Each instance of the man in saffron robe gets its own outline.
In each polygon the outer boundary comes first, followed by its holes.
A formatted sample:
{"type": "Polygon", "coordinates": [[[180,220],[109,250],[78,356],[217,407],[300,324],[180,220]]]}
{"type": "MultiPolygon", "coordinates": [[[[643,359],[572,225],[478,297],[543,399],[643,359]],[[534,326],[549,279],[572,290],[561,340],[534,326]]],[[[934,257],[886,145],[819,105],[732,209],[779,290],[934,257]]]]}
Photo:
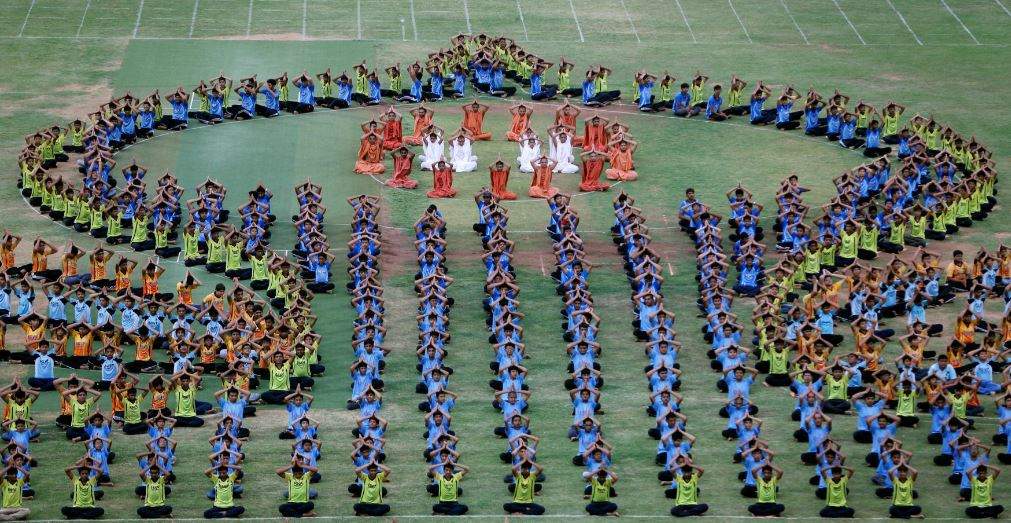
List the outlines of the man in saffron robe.
{"type": "Polygon", "coordinates": [[[418,182],[410,178],[413,159],[415,155],[405,146],[401,146],[392,152],[393,162],[393,176],[384,183],[390,187],[406,189],[413,189],[417,187],[418,182]]]}
{"type": "Polygon", "coordinates": [[[585,151],[594,150],[602,152],[607,151],[607,143],[606,128],[608,120],[597,115],[595,115],[584,122],[584,135],[582,141],[582,146],[585,151]]]}
{"type": "Polygon", "coordinates": [[[600,178],[604,170],[604,163],[608,160],[608,156],[600,152],[591,150],[582,153],[583,168],[581,180],[579,187],[580,191],[588,192],[595,191],[604,191],[609,189],[609,184],[600,182],[600,178]]]}
{"type": "Polygon", "coordinates": [[[410,113],[414,118],[414,122],[413,135],[404,137],[403,142],[408,145],[421,145],[423,137],[426,131],[433,121],[434,113],[423,105],[410,111],[410,113]]]}
{"type": "Polygon", "coordinates": [[[606,170],[606,176],[609,180],[632,181],[637,179],[637,174],[634,168],[634,162],[632,156],[637,146],[637,143],[622,137],[612,143],[609,153],[611,168],[606,170]]]}
{"type": "MultiPolygon", "coordinates": [[[[580,112],[580,110],[566,101],[555,113],[555,126],[562,125],[576,130],[576,121],[580,112]]],[[[583,136],[573,136],[572,141],[574,147],[582,147],[583,143],[583,136]]]]}
{"type": "Polygon", "coordinates": [[[433,167],[433,188],[425,194],[430,198],[452,198],[456,196],[457,190],[452,187],[453,181],[453,170],[451,165],[442,158],[433,167]]]}
{"type": "Polygon", "coordinates": [[[373,118],[373,119],[360,125],[363,133],[364,134],[374,133],[378,135],[383,136],[384,132],[384,125],[379,121],[373,118]]]}
{"type": "Polygon", "coordinates": [[[388,110],[380,117],[380,121],[384,123],[383,132],[383,148],[388,151],[392,151],[401,147],[403,139],[402,117],[391,105],[388,110]]]}
{"type": "Polygon", "coordinates": [[[470,132],[472,141],[486,141],[492,139],[492,134],[483,130],[483,122],[485,115],[489,108],[487,105],[480,104],[476,99],[472,103],[462,107],[464,114],[462,125],[463,128],[470,132]]]}
{"type": "Polygon", "coordinates": [[[551,185],[553,170],[555,162],[546,156],[542,155],[533,162],[533,175],[530,188],[528,190],[528,196],[535,198],[551,198],[560,191],[551,185]]]}
{"type": "Polygon", "coordinates": [[[385,166],[383,163],[384,152],[381,145],[381,140],[379,135],[375,133],[369,133],[362,137],[360,146],[357,157],[358,158],[353,171],[360,174],[382,174],[385,170],[385,166]]]}
{"type": "Polygon", "coordinates": [[[499,156],[495,163],[489,166],[491,183],[491,191],[494,196],[502,200],[515,200],[517,197],[515,193],[511,192],[507,189],[507,185],[510,171],[510,166],[502,161],[501,156],[499,156]]]}
{"type": "Polygon", "coordinates": [[[516,142],[520,140],[520,136],[529,128],[530,117],[532,110],[525,105],[521,104],[517,104],[510,108],[510,112],[512,115],[512,122],[509,130],[506,134],[507,140],[516,142]]]}

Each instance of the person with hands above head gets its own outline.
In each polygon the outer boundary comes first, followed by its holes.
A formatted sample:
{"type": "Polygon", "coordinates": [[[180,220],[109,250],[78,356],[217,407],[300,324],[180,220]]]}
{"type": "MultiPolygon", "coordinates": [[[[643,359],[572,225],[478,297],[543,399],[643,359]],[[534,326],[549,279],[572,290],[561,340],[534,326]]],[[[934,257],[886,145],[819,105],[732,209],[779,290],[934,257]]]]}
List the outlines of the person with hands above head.
{"type": "MultiPolygon", "coordinates": [[[[469,509],[467,505],[457,502],[460,494],[459,483],[464,476],[469,473],[470,468],[458,463],[444,465],[442,475],[436,476],[438,491],[438,502],[432,508],[432,515],[456,516],[466,514],[469,509]]],[[[429,466],[430,471],[441,464],[429,466]]]]}
{"type": "Polygon", "coordinates": [[[385,489],[382,484],[388,479],[391,469],[384,465],[373,461],[355,469],[355,473],[361,482],[361,491],[358,502],[353,505],[353,509],[356,516],[366,515],[376,517],[384,516],[390,511],[391,507],[383,502],[383,493],[385,489]]]}
{"type": "Polygon", "coordinates": [[[290,465],[276,469],[276,474],[288,482],[287,501],[279,506],[278,510],[283,517],[289,518],[312,517],[316,516],[314,502],[310,500],[310,483],[312,475],[318,472],[317,468],[304,463],[294,461],[290,465]]]}

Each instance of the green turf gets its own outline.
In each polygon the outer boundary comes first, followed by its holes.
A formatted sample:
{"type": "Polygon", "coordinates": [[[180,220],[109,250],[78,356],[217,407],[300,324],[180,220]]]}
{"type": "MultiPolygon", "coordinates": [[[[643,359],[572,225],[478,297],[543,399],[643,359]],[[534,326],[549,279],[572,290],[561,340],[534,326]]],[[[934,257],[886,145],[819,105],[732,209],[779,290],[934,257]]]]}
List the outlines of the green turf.
{"type": "MultiPolygon", "coordinates": [[[[890,0],[910,27],[906,29],[887,1],[838,1],[853,30],[831,0],[735,0],[739,23],[726,2],[697,0],[515,1],[467,0],[471,30],[509,34],[549,60],[563,54],[581,66],[598,62],[614,67],[612,86],[628,91],[631,71],[640,67],[686,77],[699,68],[722,83],[734,72],[748,80],[840,91],[878,105],[893,99],[976,136],[989,145],[1001,167],[1009,160],[1008,59],[1008,14],[990,0],[947,1],[969,32],[938,1],[890,0]]],[[[139,0],[41,1],[18,0],[0,2],[0,141],[7,173],[15,173],[14,157],[24,134],[53,121],[64,121],[116,93],[190,86],[221,71],[234,77],[346,67],[364,58],[374,65],[413,61],[468,27],[462,1],[374,0],[352,1],[145,1],[138,22],[139,0]],[[217,40],[248,35],[253,41],[217,40]]],[[[707,471],[702,493],[714,517],[746,517],[730,457],[732,444],[718,438],[723,423],[713,415],[723,396],[715,392],[692,302],[695,297],[690,243],[667,223],[683,189],[691,184],[717,210],[725,210],[722,194],[741,180],[770,211],[775,182],[794,171],[813,189],[806,201],[820,205],[831,196],[830,177],[861,162],[861,155],[792,133],[753,129],[741,120],[720,124],[620,113],[641,144],[637,160],[641,181],[618,186],[634,195],[654,229],[654,245],[671,267],[664,294],[678,317],[686,373],[684,391],[690,431],[701,437],[694,456],[707,471]]],[[[328,232],[336,248],[348,238],[346,196],[363,192],[382,195],[387,227],[408,227],[429,202],[420,192],[432,184],[427,174],[416,172],[422,188],[415,192],[385,190],[372,179],[350,173],[359,129],[371,112],[360,109],[194,129],[138,144],[119,155],[122,163],[135,156],[155,173],[172,169],[188,192],[207,175],[228,183],[232,208],[260,180],[273,190],[277,215],[292,213],[291,187],[309,176],[325,186],[328,232]]],[[[654,442],[646,436],[644,355],[631,337],[628,288],[606,231],[612,220],[609,194],[576,197],[582,234],[595,269],[590,281],[602,323],[605,437],[616,446],[615,470],[621,477],[618,501],[625,515],[662,516],[670,507],[655,479],[654,442]]],[[[487,182],[486,171],[457,175],[460,198],[437,202],[450,222],[448,264],[455,279],[449,364],[457,371],[450,384],[463,397],[453,415],[463,459],[474,471],[463,484],[472,514],[496,516],[507,497],[501,478],[508,469],[496,459],[504,444],[490,434],[500,416],[492,409],[480,287],[479,242],[468,230],[475,216],[470,195],[487,182]]],[[[533,429],[543,440],[538,456],[550,477],[540,501],[555,515],[582,514],[580,470],[568,464],[575,447],[563,437],[571,415],[562,382],[565,362],[552,280],[550,243],[543,229],[548,212],[543,202],[510,202],[530,360],[533,429]]],[[[415,410],[414,297],[409,282],[415,268],[401,231],[387,228],[384,248],[390,358],[383,415],[392,421],[387,453],[394,473],[389,500],[398,516],[428,514],[431,501],[423,492],[422,415],[415,410]]],[[[342,492],[350,476],[348,454],[352,417],[342,408],[349,386],[345,373],[352,312],[343,293],[316,299],[328,373],[317,385],[314,416],[324,421],[325,454],[320,514],[348,515],[353,501],[342,492]]],[[[814,517],[821,505],[806,482],[810,470],[797,464],[802,446],[791,441],[790,401],[782,392],[756,387],[754,398],[766,420],[765,433],[787,471],[781,497],[792,517],[814,517]]],[[[284,461],[284,444],[275,438],[284,421],[282,412],[268,409],[250,421],[257,436],[248,444],[247,515],[274,517],[283,485],[271,472],[284,461]]],[[[29,504],[36,518],[54,518],[70,492],[60,470],[82,454],[53,431],[54,398],[46,395],[35,410],[47,434],[33,450],[43,463],[32,475],[39,497],[29,504]]],[[[196,517],[208,503],[202,496],[209,429],[179,431],[179,484],[171,499],[178,517],[196,517]]],[[[899,431],[921,470],[920,501],[929,517],[960,517],[955,488],[943,481],[948,471],[928,464],[937,447],[924,445],[925,428],[899,431]]],[[[31,213],[9,181],[0,192],[0,225],[24,234],[94,244],[31,213]]],[[[112,517],[133,517],[136,465],[122,457],[112,469],[117,483],[102,503],[112,517]]],[[[1000,208],[986,222],[933,249],[994,247],[1007,238],[1007,212],[1000,208]]],[[[850,501],[864,517],[886,517],[887,501],[874,499],[869,470],[858,466],[850,501]]],[[[498,154],[511,161],[517,148],[500,140],[509,122],[498,113],[487,122],[497,141],[474,146],[483,166],[498,154]]],[[[854,461],[859,462],[867,447],[849,441],[853,418],[836,421],[836,432],[854,461]]],[[[437,104],[436,123],[450,130],[459,124],[457,105],[437,104]]],[[[114,435],[114,447],[124,458],[142,448],[142,438],[114,435]]],[[[283,250],[293,244],[293,231],[278,223],[272,245],[283,250]]],[[[543,131],[550,118],[550,107],[536,106],[533,127],[543,131]]],[[[574,176],[560,176],[556,184],[569,192],[578,185],[574,176]]],[[[946,321],[956,307],[929,311],[933,321],[946,321]]],[[[988,440],[995,422],[980,419],[979,437],[988,440]]],[[[1003,477],[995,494],[1006,503],[1010,485],[1003,477]]],[[[29,369],[3,367],[0,382],[29,369]]],[[[527,177],[514,172],[512,187],[522,193],[527,177]]],[[[170,263],[166,283],[180,277],[180,267],[170,263]]],[[[747,317],[749,304],[740,299],[737,312],[747,317]]],[[[204,274],[207,285],[221,280],[204,274]]]]}

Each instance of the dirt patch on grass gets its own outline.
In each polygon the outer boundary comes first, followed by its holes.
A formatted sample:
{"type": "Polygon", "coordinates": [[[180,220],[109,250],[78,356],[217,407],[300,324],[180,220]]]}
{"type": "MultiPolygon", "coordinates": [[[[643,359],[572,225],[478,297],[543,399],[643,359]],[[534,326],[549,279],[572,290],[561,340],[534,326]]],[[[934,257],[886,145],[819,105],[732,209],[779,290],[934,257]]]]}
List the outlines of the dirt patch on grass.
{"type": "Polygon", "coordinates": [[[207,39],[214,40],[247,40],[254,41],[258,40],[267,41],[297,41],[306,39],[301,33],[293,32],[288,33],[260,33],[245,35],[232,35],[207,37],[207,39]]]}
{"type": "Polygon", "coordinates": [[[86,114],[95,110],[102,104],[109,102],[113,95],[113,91],[107,79],[97,83],[89,85],[74,83],[60,85],[54,88],[51,95],[45,95],[36,97],[35,101],[44,108],[46,112],[63,119],[70,120],[76,118],[84,118],[86,114]]]}
{"type": "Polygon", "coordinates": [[[905,81],[907,78],[904,76],[892,73],[881,73],[881,78],[889,81],[896,82],[905,81]]]}

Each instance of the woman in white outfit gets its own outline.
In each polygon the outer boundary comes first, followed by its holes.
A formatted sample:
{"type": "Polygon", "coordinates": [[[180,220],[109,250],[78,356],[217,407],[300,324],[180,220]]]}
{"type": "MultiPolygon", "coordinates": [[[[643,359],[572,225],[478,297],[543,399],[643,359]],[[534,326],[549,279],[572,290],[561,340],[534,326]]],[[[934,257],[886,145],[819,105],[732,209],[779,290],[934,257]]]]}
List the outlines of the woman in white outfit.
{"type": "Polygon", "coordinates": [[[553,172],[568,174],[579,172],[579,166],[573,163],[575,159],[572,153],[572,134],[569,130],[561,125],[551,130],[551,148],[550,158],[556,162],[553,172]]]}
{"type": "Polygon", "coordinates": [[[533,170],[532,162],[541,156],[541,142],[536,136],[531,134],[524,137],[520,144],[520,155],[516,158],[519,165],[519,171],[532,174],[533,170]]]}
{"type": "Polygon", "coordinates": [[[422,142],[423,152],[418,157],[422,170],[432,170],[432,166],[444,157],[444,143],[441,130],[433,126],[430,132],[423,137],[422,142]]]}
{"type": "Polygon", "coordinates": [[[450,147],[450,161],[456,173],[465,172],[471,172],[476,169],[478,158],[472,154],[472,141],[462,132],[458,132],[451,138],[450,147]]]}

